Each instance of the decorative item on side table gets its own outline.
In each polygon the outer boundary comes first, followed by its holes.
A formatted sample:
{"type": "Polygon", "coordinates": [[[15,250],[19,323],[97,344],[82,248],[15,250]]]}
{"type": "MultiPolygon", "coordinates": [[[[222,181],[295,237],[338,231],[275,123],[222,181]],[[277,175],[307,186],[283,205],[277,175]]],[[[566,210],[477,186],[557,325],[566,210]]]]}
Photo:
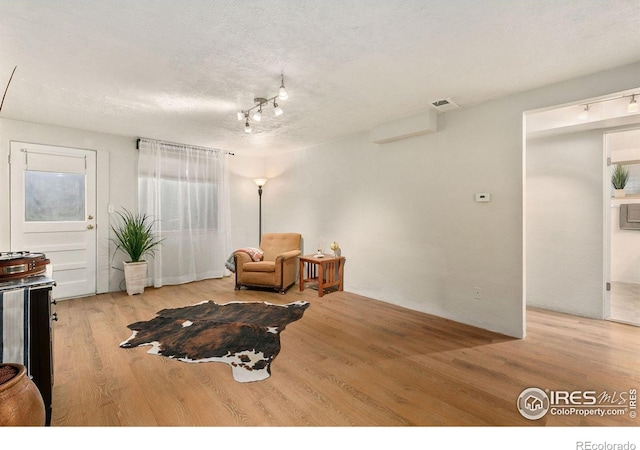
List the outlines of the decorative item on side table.
{"type": "Polygon", "coordinates": [[[319,258],[323,258],[325,256],[324,253],[324,238],[322,237],[321,236],[318,242],[315,257],[319,258]]]}
{"type": "Polygon", "coordinates": [[[337,257],[341,256],[341,250],[339,245],[336,241],[332,241],[334,242],[331,242],[330,247],[333,252],[333,254],[336,258],[337,257]]]}
{"type": "Polygon", "coordinates": [[[624,190],[629,178],[629,173],[627,168],[625,165],[617,164],[614,169],[611,176],[611,182],[614,189],[614,197],[619,198],[625,197],[625,190],[624,190]]]}
{"type": "Polygon", "coordinates": [[[141,258],[147,255],[153,255],[157,246],[164,240],[162,239],[157,239],[153,230],[154,221],[148,216],[140,213],[135,214],[125,209],[121,212],[117,212],[120,224],[110,226],[115,236],[112,240],[117,245],[114,253],[121,250],[128,255],[129,261],[123,261],[125,276],[126,289],[129,295],[139,294],[143,293],[146,285],[147,275],[147,261],[141,258]]]}

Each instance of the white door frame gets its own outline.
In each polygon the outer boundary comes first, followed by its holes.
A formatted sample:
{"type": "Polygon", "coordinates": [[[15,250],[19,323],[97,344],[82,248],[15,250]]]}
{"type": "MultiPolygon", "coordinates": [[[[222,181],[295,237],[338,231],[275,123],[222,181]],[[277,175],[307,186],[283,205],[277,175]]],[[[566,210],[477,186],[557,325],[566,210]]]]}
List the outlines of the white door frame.
{"type": "Polygon", "coordinates": [[[611,189],[611,149],[608,143],[607,135],[610,133],[606,131],[603,134],[603,215],[604,219],[603,240],[603,247],[604,251],[603,266],[604,287],[602,309],[602,317],[607,320],[611,315],[611,284],[612,280],[611,269],[611,212],[612,207],[610,195],[611,189]]]}

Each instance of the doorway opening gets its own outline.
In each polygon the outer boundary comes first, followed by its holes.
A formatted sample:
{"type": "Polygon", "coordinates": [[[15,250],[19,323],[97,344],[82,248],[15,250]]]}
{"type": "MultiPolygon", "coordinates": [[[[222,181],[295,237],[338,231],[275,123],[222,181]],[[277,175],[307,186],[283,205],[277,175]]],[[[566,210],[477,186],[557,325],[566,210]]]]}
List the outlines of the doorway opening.
{"type": "Polygon", "coordinates": [[[636,219],[636,211],[640,213],[640,129],[632,129],[612,132],[605,135],[605,149],[607,156],[608,170],[610,177],[604,181],[608,185],[610,204],[606,232],[609,244],[610,296],[610,305],[609,320],[640,326],[640,217],[636,219]],[[615,194],[610,178],[616,168],[622,168],[629,176],[622,193],[615,194]]]}
{"type": "MultiPolygon", "coordinates": [[[[639,133],[640,113],[628,110],[629,98],[639,90],[636,89],[524,113],[524,132],[525,172],[523,188],[524,192],[525,236],[524,242],[525,292],[527,305],[602,320],[618,320],[636,324],[627,307],[640,314],[640,307],[629,306],[629,298],[640,298],[640,280],[632,279],[631,286],[618,283],[631,281],[623,278],[612,277],[612,263],[619,261],[615,250],[617,243],[611,240],[611,232],[619,227],[618,223],[612,226],[612,221],[618,219],[620,209],[615,209],[611,179],[612,166],[607,153],[612,148],[606,143],[619,133],[632,131],[639,133]],[[586,103],[591,104],[589,117],[580,117],[586,103]]],[[[615,155],[622,161],[634,161],[638,164],[629,186],[638,183],[636,203],[640,203],[640,143],[637,144],[638,156],[615,155]]],[[[640,247],[633,268],[640,278],[640,247]]],[[[630,232],[634,238],[640,239],[640,230],[630,232]]]]}

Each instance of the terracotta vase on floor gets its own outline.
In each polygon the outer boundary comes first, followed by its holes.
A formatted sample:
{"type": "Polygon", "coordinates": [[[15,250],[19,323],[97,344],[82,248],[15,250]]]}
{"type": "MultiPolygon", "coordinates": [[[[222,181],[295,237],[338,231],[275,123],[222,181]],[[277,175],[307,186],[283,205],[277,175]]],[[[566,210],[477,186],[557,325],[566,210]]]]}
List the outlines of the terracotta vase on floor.
{"type": "Polygon", "coordinates": [[[7,363],[0,363],[0,373],[6,374],[3,378],[5,381],[0,384],[0,426],[45,426],[46,415],[44,403],[40,392],[35,384],[27,375],[25,366],[19,364],[7,363]]]}

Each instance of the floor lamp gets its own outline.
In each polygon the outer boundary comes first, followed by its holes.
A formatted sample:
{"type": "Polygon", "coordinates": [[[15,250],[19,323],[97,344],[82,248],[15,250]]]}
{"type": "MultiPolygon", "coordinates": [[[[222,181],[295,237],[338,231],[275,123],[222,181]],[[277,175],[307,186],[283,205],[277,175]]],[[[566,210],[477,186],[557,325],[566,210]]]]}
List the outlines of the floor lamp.
{"type": "Polygon", "coordinates": [[[262,232],[261,230],[262,226],[262,209],[261,202],[263,187],[266,183],[267,179],[263,178],[259,178],[253,180],[258,187],[259,203],[259,235],[258,246],[259,246],[261,242],[262,232]]]}

